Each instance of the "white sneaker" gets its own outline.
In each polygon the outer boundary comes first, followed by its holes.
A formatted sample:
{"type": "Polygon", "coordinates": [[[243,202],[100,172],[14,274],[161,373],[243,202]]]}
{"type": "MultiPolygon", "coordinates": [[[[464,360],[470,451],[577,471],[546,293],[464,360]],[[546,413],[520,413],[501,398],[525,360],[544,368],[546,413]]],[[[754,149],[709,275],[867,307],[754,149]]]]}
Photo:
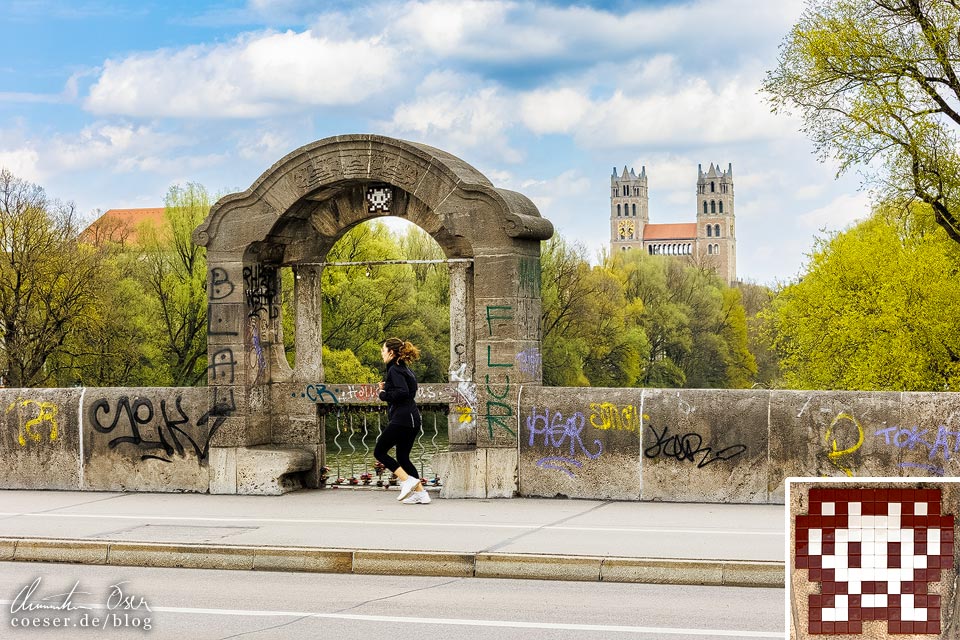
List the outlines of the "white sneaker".
{"type": "Polygon", "coordinates": [[[401,482],[399,494],[397,500],[401,501],[408,497],[416,486],[420,481],[420,479],[409,476],[407,479],[401,482]]]}
{"type": "Polygon", "coordinates": [[[431,500],[426,490],[418,492],[412,493],[409,497],[402,501],[404,505],[405,504],[429,504],[431,500]]]}

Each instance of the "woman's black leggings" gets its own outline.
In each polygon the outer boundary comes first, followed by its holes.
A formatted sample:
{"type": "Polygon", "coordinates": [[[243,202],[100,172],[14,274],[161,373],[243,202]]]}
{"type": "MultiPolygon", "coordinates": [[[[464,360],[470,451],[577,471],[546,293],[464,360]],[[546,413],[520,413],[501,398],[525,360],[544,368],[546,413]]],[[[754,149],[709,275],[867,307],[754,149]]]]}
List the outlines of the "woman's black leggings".
{"type": "Polygon", "coordinates": [[[388,424],[377,440],[374,451],[375,458],[384,465],[388,470],[393,471],[401,467],[412,477],[420,478],[417,469],[410,460],[409,456],[420,428],[410,425],[388,424]],[[391,457],[388,453],[395,445],[398,461],[391,457]]]}

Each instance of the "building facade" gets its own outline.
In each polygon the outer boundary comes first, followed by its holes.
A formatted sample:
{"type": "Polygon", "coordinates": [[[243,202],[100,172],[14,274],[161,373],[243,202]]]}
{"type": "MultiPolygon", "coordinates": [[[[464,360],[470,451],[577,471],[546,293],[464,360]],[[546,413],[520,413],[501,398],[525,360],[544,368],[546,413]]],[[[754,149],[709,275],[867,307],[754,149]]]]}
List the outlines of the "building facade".
{"type": "Polygon", "coordinates": [[[644,166],[639,175],[625,166],[619,176],[615,168],[611,177],[611,200],[610,223],[612,251],[642,250],[651,255],[665,255],[688,256],[698,264],[709,266],[730,285],[736,282],[736,245],[732,162],[722,171],[712,163],[706,173],[699,165],[696,189],[696,221],[691,223],[650,224],[649,220],[648,183],[644,166]]]}

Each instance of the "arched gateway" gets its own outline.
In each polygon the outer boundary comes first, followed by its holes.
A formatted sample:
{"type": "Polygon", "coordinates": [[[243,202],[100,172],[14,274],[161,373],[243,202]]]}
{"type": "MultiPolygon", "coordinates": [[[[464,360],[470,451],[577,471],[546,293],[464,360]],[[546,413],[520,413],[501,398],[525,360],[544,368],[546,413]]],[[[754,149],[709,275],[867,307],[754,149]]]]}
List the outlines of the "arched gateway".
{"type": "Polygon", "coordinates": [[[437,397],[449,397],[451,404],[466,404],[475,418],[468,429],[450,428],[451,451],[434,465],[445,470],[445,496],[508,497],[516,492],[518,401],[520,385],[540,384],[540,241],[551,237],[554,228],[521,193],[495,188],[486,177],[462,160],[430,146],[373,135],[347,135],[320,140],[292,152],[272,166],[245,191],[221,198],[194,233],[194,241],[208,249],[208,341],[210,400],[213,413],[226,417],[212,439],[210,455],[211,493],[275,493],[283,491],[288,475],[309,471],[308,483],[317,484],[317,460],[324,444],[319,405],[354,401],[324,382],[321,349],[321,270],[327,252],[346,231],[363,221],[384,216],[403,217],[429,232],[451,261],[451,369],[459,383],[430,391],[437,397]],[[284,357],[279,302],[279,268],[290,266],[295,274],[297,359],[292,370],[284,357]]]}

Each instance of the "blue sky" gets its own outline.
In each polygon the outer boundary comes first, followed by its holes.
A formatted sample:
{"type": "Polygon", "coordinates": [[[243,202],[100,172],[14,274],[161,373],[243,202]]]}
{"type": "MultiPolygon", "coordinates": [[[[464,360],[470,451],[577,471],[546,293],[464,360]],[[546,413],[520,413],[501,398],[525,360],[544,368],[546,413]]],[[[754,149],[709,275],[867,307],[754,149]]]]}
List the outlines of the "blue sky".
{"type": "Polygon", "coordinates": [[[835,167],[817,162],[796,118],[772,115],[758,89],[766,71],[774,65],[779,43],[803,10],[802,0],[739,0],[559,2],[409,0],[367,2],[279,0],[168,1],[64,0],[0,0],[0,165],[44,187],[51,196],[73,201],[84,215],[111,208],[161,206],[168,186],[194,180],[217,194],[245,189],[276,160],[299,146],[334,134],[370,132],[423,142],[453,152],[485,173],[497,185],[527,194],[564,237],[584,243],[592,257],[608,242],[609,179],[613,166],[647,167],[651,222],[694,221],[697,165],[734,163],[739,277],[768,284],[796,277],[819,229],[839,229],[866,215],[870,203],[855,174],[835,181],[835,167]]]}

